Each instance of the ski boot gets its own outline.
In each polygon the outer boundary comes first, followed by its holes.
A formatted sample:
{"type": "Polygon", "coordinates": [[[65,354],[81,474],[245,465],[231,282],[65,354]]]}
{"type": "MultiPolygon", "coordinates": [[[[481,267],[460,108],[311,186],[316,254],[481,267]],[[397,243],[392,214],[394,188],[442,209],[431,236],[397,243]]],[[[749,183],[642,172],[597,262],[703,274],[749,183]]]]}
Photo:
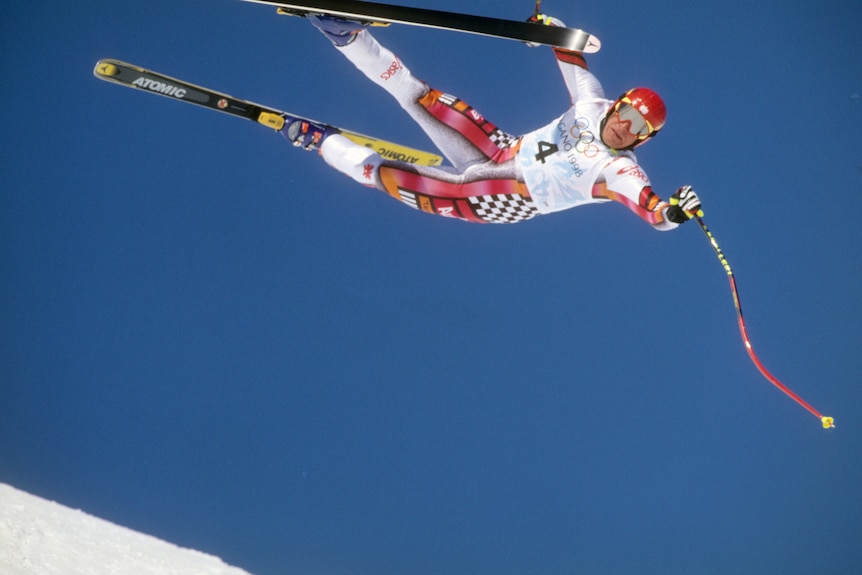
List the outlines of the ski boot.
{"type": "Polygon", "coordinates": [[[369,26],[369,23],[352,20],[348,20],[326,15],[318,15],[308,14],[307,19],[326,36],[327,36],[334,45],[338,47],[342,47],[352,43],[355,39],[357,34],[369,26]]]}
{"type": "Polygon", "coordinates": [[[366,22],[357,20],[350,20],[324,14],[318,14],[305,10],[280,7],[276,9],[279,15],[297,16],[306,18],[338,47],[343,47],[354,41],[356,35],[370,25],[379,26],[389,26],[389,23],[366,22]]]}
{"type": "Polygon", "coordinates": [[[284,115],[285,124],[279,131],[287,140],[297,147],[301,147],[308,151],[318,149],[323,142],[328,136],[339,133],[339,129],[323,124],[314,122],[301,118],[296,118],[284,115]]]}

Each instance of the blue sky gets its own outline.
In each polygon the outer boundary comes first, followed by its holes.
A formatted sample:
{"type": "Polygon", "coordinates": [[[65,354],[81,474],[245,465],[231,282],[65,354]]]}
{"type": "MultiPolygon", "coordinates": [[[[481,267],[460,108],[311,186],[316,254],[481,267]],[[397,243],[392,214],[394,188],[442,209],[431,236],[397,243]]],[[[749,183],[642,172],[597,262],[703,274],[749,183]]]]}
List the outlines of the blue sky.
{"type": "MultiPolygon", "coordinates": [[[[2,118],[0,392],[0,482],[217,556],[258,575],[293,573],[395,574],[858,573],[862,562],[862,434],[859,218],[862,213],[862,62],[858,42],[862,8],[852,1],[579,3],[544,1],[544,10],[601,37],[604,49],[588,60],[610,97],[638,84],[656,88],[669,104],[668,125],[638,156],[660,196],[690,182],[701,193],[708,222],[735,270],[753,346],[769,370],[838,424],[830,431],[762,378],[742,348],[725,274],[695,224],[661,235],[618,205],[589,206],[511,226],[477,226],[422,214],[352,182],[260,126],[101,82],[91,75],[98,58],[113,57],[262,103],[421,148],[431,145],[386,96],[359,76],[307,23],[235,0],[129,1],[27,7],[4,3],[0,63],[2,118]]],[[[420,78],[467,101],[507,132],[522,133],[545,124],[565,110],[567,96],[550,51],[499,40],[397,26],[376,33],[420,78]]],[[[475,0],[470,13],[521,19],[533,10],[529,1],[475,0]]],[[[409,2],[442,10],[467,10],[461,1],[409,2]]]]}

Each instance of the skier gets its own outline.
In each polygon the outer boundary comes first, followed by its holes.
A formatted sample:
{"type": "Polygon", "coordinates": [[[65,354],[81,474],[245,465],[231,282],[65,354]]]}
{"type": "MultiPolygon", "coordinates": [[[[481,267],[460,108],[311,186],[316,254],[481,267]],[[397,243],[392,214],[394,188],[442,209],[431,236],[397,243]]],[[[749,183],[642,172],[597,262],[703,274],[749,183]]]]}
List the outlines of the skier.
{"type": "MultiPolygon", "coordinates": [[[[665,203],[653,192],[645,171],[638,165],[632,150],[657,134],[666,122],[665,104],[655,92],[645,88],[633,88],[615,101],[607,100],[597,79],[589,72],[582,53],[554,48],[555,55],[571,98],[571,107],[561,116],[544,127],[518,138],[502,131],[462,100],[434,89],[415,77],[393,53],[379,44],[362,23],[323,15],[308,15],[308,19],[369,79],[387,91],[426,133],[453,166],[449,167],[425,167],[389,159],[340,135],[335,129],[305,121],[288,122],[280,132],[296,146],[318,151],[326,163],[360,183],[378,189],[421,211],[481,223],[511,223],[585,204],[613,201],[621,203],[658,230],[669,230],[702,213],[699,198],[690,186],[682,186],[665,203]]],[[[558,20],[538,13],[530,20],[547,25],[563,26],[558,20]]]]}

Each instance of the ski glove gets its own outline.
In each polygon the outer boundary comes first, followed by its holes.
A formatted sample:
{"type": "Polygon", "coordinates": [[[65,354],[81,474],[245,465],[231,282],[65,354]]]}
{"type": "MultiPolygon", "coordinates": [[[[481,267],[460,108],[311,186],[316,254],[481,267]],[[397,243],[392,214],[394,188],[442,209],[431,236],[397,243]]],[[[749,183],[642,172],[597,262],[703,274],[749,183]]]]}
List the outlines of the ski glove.
{"type": "MultiPolygon", "coordinates": [[[[556,18],[542,14],[533,14],[526,21],[528,22],[551,26],[558,27],[565,27],[565,23],[556,18]]],[[[530,47],[536,47],[541,45],[540,43],[530,42],[523,42],[530,47]]]]}
{"type": "Polygon", "coordinates": [[[674,192],[670,199],[670,206],[665,213],[668,220],[674,223],[681,224],[694,217],[702,217],[704,214],[701,208],[701,203],[699,198],[690,185],[685,185],[674,192]]]}

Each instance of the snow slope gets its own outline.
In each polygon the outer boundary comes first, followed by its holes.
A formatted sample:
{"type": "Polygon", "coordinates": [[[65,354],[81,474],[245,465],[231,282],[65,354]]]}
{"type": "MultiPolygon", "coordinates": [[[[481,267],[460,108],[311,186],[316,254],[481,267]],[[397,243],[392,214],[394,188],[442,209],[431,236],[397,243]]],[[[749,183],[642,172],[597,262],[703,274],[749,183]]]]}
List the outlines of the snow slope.
{"type": "Polygon", "coordinates": [[[0,572],[4,575],[99,575],[104,574],[133,575],[249,575],[246,571],[226,564],[219,558],[175,545],[40,498],[0,483],[0,572]]]}

